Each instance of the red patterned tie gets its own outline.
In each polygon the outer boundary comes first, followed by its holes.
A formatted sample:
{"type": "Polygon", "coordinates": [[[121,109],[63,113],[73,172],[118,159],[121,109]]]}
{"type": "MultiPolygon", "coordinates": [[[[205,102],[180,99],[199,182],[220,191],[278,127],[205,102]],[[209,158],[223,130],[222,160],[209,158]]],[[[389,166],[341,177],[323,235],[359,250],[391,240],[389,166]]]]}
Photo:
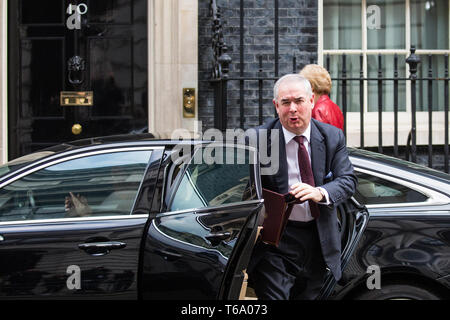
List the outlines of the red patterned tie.
{"type": "MultiPolygon", "coordinates": [[[[315,187],[315,184],[312,170],[308,152],[304,144],[304,136],[297,136],[293,138],[299,144],[298,153],[298,161],[302,182],[310,185],[315,187]]],[[[309,199],[309,204],[312,217],[317,218],[319,217],[320,213],[317,203],[309,199]]]]}

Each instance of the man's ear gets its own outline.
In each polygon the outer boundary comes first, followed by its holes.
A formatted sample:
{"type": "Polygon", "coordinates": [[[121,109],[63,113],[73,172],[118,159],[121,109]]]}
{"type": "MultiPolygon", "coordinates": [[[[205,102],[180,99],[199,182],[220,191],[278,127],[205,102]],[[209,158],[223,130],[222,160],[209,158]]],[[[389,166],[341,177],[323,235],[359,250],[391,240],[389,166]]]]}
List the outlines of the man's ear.
{"type": "Polygon", "coordinates": [[[276,99],[273,99],[272,101],[277,112],[278,115],[278,105],[276,99]]]}

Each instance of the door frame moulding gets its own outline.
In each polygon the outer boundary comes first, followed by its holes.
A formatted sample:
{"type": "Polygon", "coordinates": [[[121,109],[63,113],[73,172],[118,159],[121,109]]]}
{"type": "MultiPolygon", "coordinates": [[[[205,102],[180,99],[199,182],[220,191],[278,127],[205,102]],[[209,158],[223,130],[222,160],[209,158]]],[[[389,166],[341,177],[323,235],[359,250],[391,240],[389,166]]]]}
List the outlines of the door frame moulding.
{"type": "Polygon", "coordinates": [[[0,10],[1,30],[0,36],[1,38],[1,81],[0,79],[1,86],[0,90],[1,104],[1,150],[1,156],[0,163],[2,164],[8,161],[8,53],[8,1],[2,1],[0,10]]]}
{"type": "Polygon", "coordinates": [[[148,75],[148,132],[155,132],[155,106],[156,102],[155,97],[155,73],[149,70],[154,70],[155,62],[155,42],[153,41],[155,32],[154,28],[155,14],[155,0],[148,0],[147,8],[148,12],[147,17],[147,26],[148,30],[147,34],[148,44],[148,65],[147,69],[148,75]]]}
{"type": "Polygon", "coordinates": [[[148,0],[148,81],[149,85],[148,90],[149,95],[148,104],[148,122],[149,132],[160,138],[170,138],[180,129],[187,129],[192,135],[197,131],[198,107],[198,99],[195,99],[195,118],[183,118],[182,97],[182,88],[194,88],[198,97],[198,0],[148,0]]]}

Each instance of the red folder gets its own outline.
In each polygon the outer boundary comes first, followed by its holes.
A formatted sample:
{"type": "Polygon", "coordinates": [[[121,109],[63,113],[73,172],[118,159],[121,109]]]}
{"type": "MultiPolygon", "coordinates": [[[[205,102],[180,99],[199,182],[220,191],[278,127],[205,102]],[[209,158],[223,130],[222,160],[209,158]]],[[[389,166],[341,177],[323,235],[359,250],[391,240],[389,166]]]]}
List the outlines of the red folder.
{"type": "Polygon", "coordinates": [[[263,223],[263,227],[261,235],[261,240],[266,243],[278,246],[283,231],[286,225],[294,204],[303,202],[295,198],[290,193],[282,194],[263,188],[263,194],[265,210],[265,217],[263,223]]]}

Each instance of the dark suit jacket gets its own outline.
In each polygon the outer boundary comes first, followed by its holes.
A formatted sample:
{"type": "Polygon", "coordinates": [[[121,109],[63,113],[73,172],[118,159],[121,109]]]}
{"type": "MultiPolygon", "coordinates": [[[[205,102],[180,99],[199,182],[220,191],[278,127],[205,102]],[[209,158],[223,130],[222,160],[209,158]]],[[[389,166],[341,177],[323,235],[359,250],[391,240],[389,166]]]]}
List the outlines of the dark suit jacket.
{"type": "MultiPolygon", "coordinates": [[[[320,205],[320,216],[317,221],[318,231],[324,260],[336,279],[339,280],[341,276],[341,241],[338,226],[336,207],[341,203],[352,196],[355,191],[357,179],[354,174],[353,167],[349,159],[344,136],[342,130],[330,125],[311,119],[311,156],[312,168],[316,186],[320,186],[327,190],[331,204],[330,206],[320,205]]],[[[263,187],[279,193],[285,193],[289,192],[288,177],[288,171],[284,136],[279,119],[273,119],[254,129],[260,134],[267,132],[268,150],[275,143],[279,143],[279,169],[277,173],[272,175],[262,175],[261,178],[263,187]],[[272,141],[270,132],[274,129],[279,129],[279,141],[272,141]]]]}

